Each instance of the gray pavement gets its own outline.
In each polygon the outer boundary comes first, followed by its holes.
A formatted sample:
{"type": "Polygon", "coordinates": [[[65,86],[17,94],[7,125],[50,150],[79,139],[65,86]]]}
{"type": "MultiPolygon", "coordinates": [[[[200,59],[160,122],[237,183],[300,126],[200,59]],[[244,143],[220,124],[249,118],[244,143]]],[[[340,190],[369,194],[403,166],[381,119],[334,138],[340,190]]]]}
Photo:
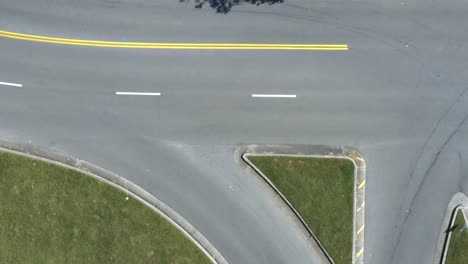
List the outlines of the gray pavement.
{"type": "Polygon", "coordinates": [[[174,0],[92,1],[0,0],[0,29],[27,33],[79,38],[138,41],[315,43],[344,43],[350,45],[350,51],[217,51],[131,50],[77,47],[24,42],[0,38],[0,81],[22,83],[23,87],[0,86],[0,137],[27,142],[70,154],[110,170],[140,185],[171,207],[198,229],[232,263],[317,263],[318,258],[287,214],[265,195],[255,179],[248,178],[234,165],[233,152],[237,144],[321,144],[357,147],[367,162],[365,256],[366,263],[431,263],[435,252],[438,232],[449,200],[458,190],[467,193],[468,94],[461,94],[468,86],[468,36],[463,25],[468,24],[468,5],[463,1],[331,1],[314,2],[289,0],[284,5],[236,7],[229,15],[218,15],[208,8],[198,10],[174,0]],[[253,93],[297,93],[296,99],[262,99],[249,97],[253,93]],[[162,92],[162,97],[135,97],[115,96],[114,91],[137,91],[162,92]]]}

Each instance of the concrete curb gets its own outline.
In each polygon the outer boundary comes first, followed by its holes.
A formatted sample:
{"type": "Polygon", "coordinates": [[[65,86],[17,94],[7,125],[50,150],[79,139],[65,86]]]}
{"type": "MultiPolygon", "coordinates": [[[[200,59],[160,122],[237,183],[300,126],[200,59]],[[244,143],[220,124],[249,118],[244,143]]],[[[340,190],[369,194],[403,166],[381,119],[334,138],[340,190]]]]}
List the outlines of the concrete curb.
{"type": "Polygon", "coordinates": [[[347,159],[353,162],[355,169],[354,178],[354,205],[353,226],[354,240],[352,252],[353,264],[363,264],[364,243],[365,199],[365,187],[366,167],[364,159],[356,149],[348,147],[339,148],[326,146],[316,145],[249,145],[237,148],[235,152],[235,159],[244,163],[263,179],[288,207],[296,219],[298,219],[303,228],[302,229],[306,236],[310,237],[309,241],[313,247],[317,247],[323,252],[327,262],[334,263],[333,260],[309,227],[289,201],[284,196],[262,172],[253,164],[248,159],[249,156],[280,156],[303,157],[332,158],[336,158],[347,159]]]}
{"type": "Polygon", "coordinates": [[[79,172],[102,181],[126,193],[133,198],[138,200],[150,208],[172,224],[186,236],[190,240],[209,258],[212,263],[219,264],[226,264],[228,263],[215,247],[196,229],[186,220],[165,204],[148,192],[142,188],[120,176],[113,173],[88,162],[63,154],[29,144],[10,141],[4,139],[0,139],[0,151],[11,153],[61,166],[66,168],[75,170],[79,172]]]}
{"type": "Polygon", "coordinates": [[[444,233],[448,228],[452,227],[456,219],[456,215],[460,209],[467,223],[468,223],[466,214],[465,209],[468,209],[468,197],[464,194],[459,192],[454,195],[450,201],[448,205],[444,219],[443,218],[441,229],[439,235],[438,243],[436,249],[436,253],[433,263],[436,264],[445,264],[448,251],[450,243],[452,232],[444,233]]]}

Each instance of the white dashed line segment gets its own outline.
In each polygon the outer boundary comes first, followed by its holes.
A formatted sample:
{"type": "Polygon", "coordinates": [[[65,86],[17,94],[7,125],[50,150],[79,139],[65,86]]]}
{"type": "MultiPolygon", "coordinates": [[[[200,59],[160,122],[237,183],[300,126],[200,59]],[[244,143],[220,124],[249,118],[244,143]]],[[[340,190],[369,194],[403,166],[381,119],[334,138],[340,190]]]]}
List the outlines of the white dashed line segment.
{"type": "Polygon", "coordinates": [[[160,96],[161,94],[162,93],[157,93],[141,92],[115,92],[116,95],[132,95],[149,96],[160,96]]]}
{"type": "Polygon", "coordinates": [[[257,98],[296,98],[296,95],[294,94],[252,94],[252,97],[257,98]]]}
{"type": "Polygon", "coordinates": [[[14,83],[4,82],[0,82],[0,85],[10,86],[17,87],[22,87],[22,84],[14,83]]]}

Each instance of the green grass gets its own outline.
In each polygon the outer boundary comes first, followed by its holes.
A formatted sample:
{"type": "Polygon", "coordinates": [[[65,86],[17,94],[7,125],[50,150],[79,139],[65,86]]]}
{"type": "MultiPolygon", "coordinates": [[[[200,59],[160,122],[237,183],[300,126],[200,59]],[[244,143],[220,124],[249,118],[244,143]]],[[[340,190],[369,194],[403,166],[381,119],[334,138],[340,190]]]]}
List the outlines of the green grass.
{"type": "Polygon", "coordinates": [[[459,232],[460,228],[465,224],[465,221],[461,211],[459,210],[456,216],[454,225],[459,225],[452,233],[448,250],[447,255],[446,264],[464,264],[468,263],[468,230],[465,229],[464,232],[459,232]]]}
{"type": "Polygon", "coordinates": [[[0,152],[0,262],[5,264],[24,263],[70,264],[75,263],[99,264],[108,263],[136,264],[143,263],[210,263],[208,259],[196,246],[171,224],[149,208],[141,203],[122,192],[109,185],[75,171],[50,164],[11,154],[0,152]]]}
{"type": "Polygon", "coordinates": [[[253,163],[264,173],[295,208],[337,264],[352,263],[353,224],[354,174],[354,165],[350,160],[340,159],[285,157],[252,156],[248,159],[253,163]]]}

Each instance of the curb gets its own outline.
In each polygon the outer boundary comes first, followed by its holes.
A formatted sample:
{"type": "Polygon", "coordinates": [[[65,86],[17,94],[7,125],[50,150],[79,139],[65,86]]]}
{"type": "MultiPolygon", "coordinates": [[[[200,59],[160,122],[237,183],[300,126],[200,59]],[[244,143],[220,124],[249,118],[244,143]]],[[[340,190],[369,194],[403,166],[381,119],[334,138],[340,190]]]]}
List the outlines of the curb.
{"type": "Polygon", "coordinates": [[[215,247],[196,229],[190,223],[161,201],[142,188],[122,177],[107,170],[90,163],[67,155],[29,144],[10,141],[4,139],[0,139],[0,152],[5,152],[15,154],[33,159],[42,161],[77,171],[84,174],[104,182],[126,193],[135,199],[143,203],[176,227],[180,231],[204,253],[213,264],[226,264],[228,263],[215,247]]]}
{"type": "Polygon", "coordinates": [[[448,251],[450,243],[452,232],[444,233],[448,228],[452,227],[456,219],[457,212],[461,210],[466,222],[468,223],[467,216],[465,212],[465,208],[468,208],[468,197],[464,194],[459,192],[454,195],[450,201],[446,211],[445,217],[444,217],[439,235],[438,243],[436,252],[442,252],[440,254],[436,253],[434,260],[434,264],[445,264],[448,251]]]}
{"type": "Polygon", "coordinates": [[[355,168],[354,175],[354,204],[353,225],[354,241],[352,251],[352,264],[363,264],[364,241],[365,201],[365,187],[366,167],[364,159],[356,149],[349,147],[340,148],[317,145],[261,145],[240,146],[235,152],[238,161],[241,160],[253,169],[255,173],[261,177],[268,185],[281,199],[286,204],[290,211],[299,221],[302,226],[306,236],[311,237],[313,241],[309,240],[312,244],[320,249],[324,254],[328,262],[334,264],[334,261],[309,227],[289,201],[286,198],[274,185],[248,158],[250,156],[280,156],[318,158],[324,158],[347,159],[353,162],[355,168]]]}

